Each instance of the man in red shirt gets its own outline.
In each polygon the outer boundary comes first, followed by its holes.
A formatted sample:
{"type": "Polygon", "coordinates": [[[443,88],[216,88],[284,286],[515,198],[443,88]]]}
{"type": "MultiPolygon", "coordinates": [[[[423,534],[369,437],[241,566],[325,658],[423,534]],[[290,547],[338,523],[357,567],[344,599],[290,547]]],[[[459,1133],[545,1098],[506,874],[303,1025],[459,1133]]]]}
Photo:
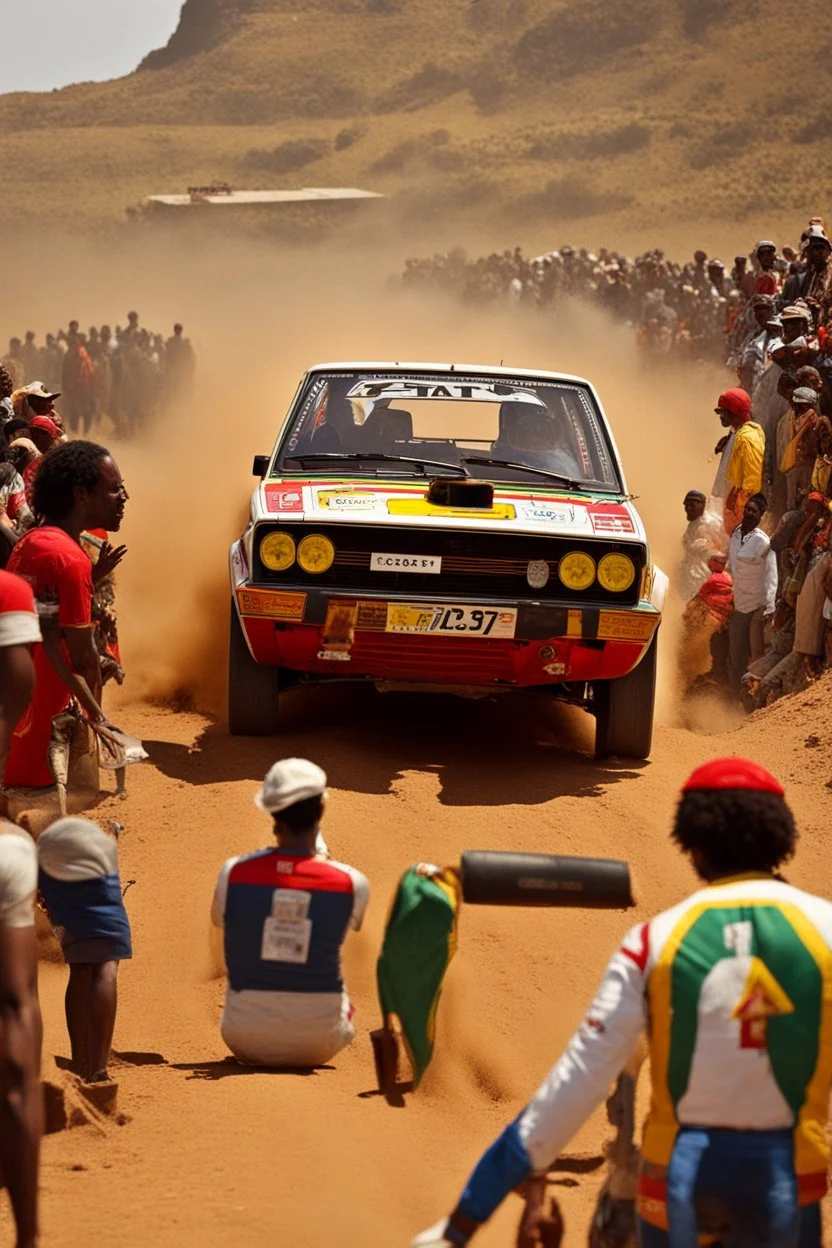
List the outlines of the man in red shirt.
{"type": "Polygon", "coordinates": [[[118,468],[104,447],[81,440],[61,445],[43,459],[35,481],[34,510],[42,522],[23,536],[13,549],[7,567],[29,583],[37,600],[44,641],[35,651],[35,691],[28,710],[13,735],[3,778],[7,787],[46,788],[57,782],[48,758],[54,718],[67,709],[74,697],[90,719],[103,722],[101,667],[93,635],[92,604],[95,582],[112,572],[126,553],[124,546],[114,550],[106,544],[94,569],[80,545],[81,532],[93,528],[118,531],[128,496],[118,468]]]}
{"type": "Polygon", "coordinates": [[[22,579],[0,569],[0,761],[6,756],[12,733],[25,711],[31,697],[34,686],[34,669],[31,647],[42,639],[32,590],[22,579]]]}

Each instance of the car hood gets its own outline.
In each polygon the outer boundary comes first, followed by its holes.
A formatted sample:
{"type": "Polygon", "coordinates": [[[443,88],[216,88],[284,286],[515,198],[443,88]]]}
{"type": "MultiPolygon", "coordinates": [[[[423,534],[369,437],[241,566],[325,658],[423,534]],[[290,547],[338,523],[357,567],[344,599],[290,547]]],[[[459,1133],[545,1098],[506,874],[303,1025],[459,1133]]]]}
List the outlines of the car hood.
{"type": "Polygon", "coordinates": [[[416,481],[398,482],[317,477],[310,479],[264,480],[254,493],[252,503],[252,521],[367,524],[387,528],[434,525],[444,528],[526,532],[583,538],[604,537],[622,541],[646,542],[644,528],[636,510],[627,498],[511,484],[496,486],[491,509],[440,506],[427,502],[428,484],[416,481]]]}

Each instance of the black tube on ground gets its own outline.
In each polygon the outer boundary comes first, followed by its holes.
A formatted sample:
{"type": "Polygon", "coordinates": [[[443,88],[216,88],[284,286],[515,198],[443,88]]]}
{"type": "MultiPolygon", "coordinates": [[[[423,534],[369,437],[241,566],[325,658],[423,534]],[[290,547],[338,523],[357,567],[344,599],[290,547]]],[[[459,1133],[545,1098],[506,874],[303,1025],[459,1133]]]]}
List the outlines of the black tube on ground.
{"type": "Polygon", "coordinates": [[[628,864],[624,861],[576,857],[492,851],[466,851],[461,855],[460,872],[463,899],[465,903],[514,906],[545,906],[624,909],[634,905],[628,864]]]}

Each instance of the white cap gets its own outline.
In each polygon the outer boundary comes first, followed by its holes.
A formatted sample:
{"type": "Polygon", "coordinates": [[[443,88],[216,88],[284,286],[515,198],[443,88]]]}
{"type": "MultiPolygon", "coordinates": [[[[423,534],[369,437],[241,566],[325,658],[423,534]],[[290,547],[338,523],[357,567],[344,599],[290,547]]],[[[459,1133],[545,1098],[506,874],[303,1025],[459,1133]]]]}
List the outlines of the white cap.
{"type": "Polygon", "coordinates": [[[307,760],[298,758],[288,758],[275,763],[267,774],[260,790],[254,800],[257,807],[266,813],[275,814],[303,800],[325,794],[327,782],[326,773],[317,765],[307,760]]]}
{"type": "Polygon", "coordinates": [[[85,819],[69,817],[59,820],[48,827],[38,839],[37,846],[39,864],[46,874],[57,880],[71,882],[93,879],[116,874],[118,870],[117,844],[97,825],[85,819]]]}

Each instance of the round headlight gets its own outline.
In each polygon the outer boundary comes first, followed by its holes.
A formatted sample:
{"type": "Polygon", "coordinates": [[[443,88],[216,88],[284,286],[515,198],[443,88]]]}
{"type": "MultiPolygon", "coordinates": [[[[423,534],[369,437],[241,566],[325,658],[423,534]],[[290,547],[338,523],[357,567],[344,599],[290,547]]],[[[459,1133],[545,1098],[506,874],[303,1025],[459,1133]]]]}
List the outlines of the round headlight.
{"type": "Polygon", "coordinates": [[[605,590],[618,593],[626,591],[633,584],[636,574],[635,566],[630,558],[624,554],[609,553],[599,561],[597,573],[599,583],[605,590]]]}
{"type": "Polygon", "coordinates": [[[294,563],[296,555],[295,541],[287,533],[273,532],[266,535],[260,543],[259,550],[260,558],[265,567],[272,571],[278,572],[286,570],[294,563]]]}
{"type": "Polygon", "coordinates": [[[314,574],[320,574],[325,572],[332,566],[335,556],[335,549],[333,544],[326,536],[315,534],[310,534],[301,541],[298,548],[298,563],[304,571],[314,574]]]}
{"type": "Polygon", "coordinates": [[[587,589],[593,582],[595,578],[595,561],[587,554],[579,551],[569,553],[561,558],[558,569],[558,573],[561,581],[567,588],[578,591],[587,589]]]}

